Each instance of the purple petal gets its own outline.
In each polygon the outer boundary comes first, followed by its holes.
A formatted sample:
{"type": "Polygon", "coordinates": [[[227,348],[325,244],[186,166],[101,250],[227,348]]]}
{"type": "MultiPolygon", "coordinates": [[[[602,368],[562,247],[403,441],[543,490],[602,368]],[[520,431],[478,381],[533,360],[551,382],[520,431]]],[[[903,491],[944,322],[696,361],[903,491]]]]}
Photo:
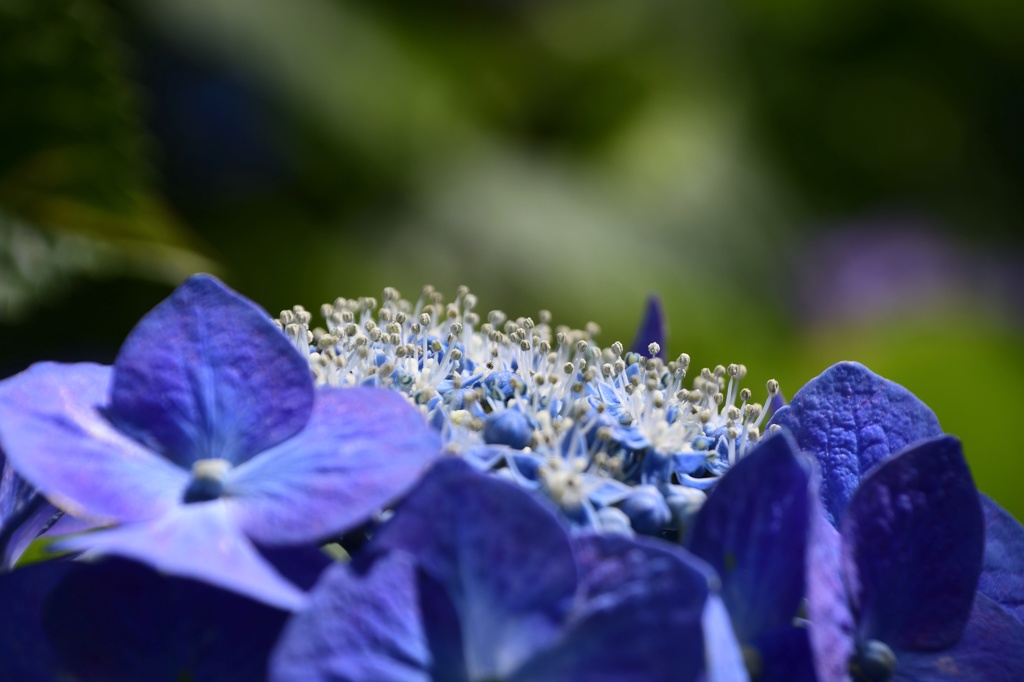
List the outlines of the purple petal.
{"type": "Polygon", "coordinates": [[[156,682],[176,682],[185,678],[197,682],[246,682],[265,678],[268,654],[287,618],[287,613],[196,581],[163,577],[141,564],[114,558],[93,564],[79,564],[52,592],[43,611],[43,625],[63,663],[83,680],[144,680],[156,682]]]}
{"type": "Polygon", "coordinates": [[[811,532],[808,541],[807,566],[807,603],[809,622],[809,637],[819,682],[846,682],[848,662],[854,648],[854,624],[841,574],[841,537],[825,517],[816,497],[812,503],[811,520],[811,532]]]}
{"type": "Polygon", "coordinates": [[[19,513],[0,524],[0,572],[11,569],[31,543],[64,515],[37,493],[26,503],[19,508],[19,513]]]}
{"type": "Polygon", "coordinates": [[[710,580],[714,578],[708,567],[678,549],[651,541],[608,535],[585,535],[575,539],[580,569],[580,588],[576,604],[569,613],[564,632],[550,648],[535,656],[510,677],[510,682],[616,682],[621,680],[642,679],[646,682],[696,680],[704,666],[704,642],[702,620],[710,580]]]}
{"type": "Polygon", "coordinates": [[[873,373],[862,365],[851,361],[834,365],[800,389],[789,405],[778,410],[769,421],[789,429],[801,450],[812,454],[818,459],[822,472],[821,498],[830,521],[838,526],[850,498],[860,482],[882,459],[916,441],[941,434],[941,428],[933,412],[906,389],[873,373]]]}
{"type": "Polygon", "coordinates": [[[968,618],[981,569],[984,544],[984,522],[979,498],[957,438],[945,436],[918,443],[886,461],[864,480],[850,502],[842,528],[844,548],[844,568],[852,607],[858,614],[858,629],[863,641],[880,640],[894,649],[915,651],[945,648],[957,641],[968,618]]]}
{"type": "Polygon", "coordinates": [[[307,361],[271,321],[266,312],[209,275],[192,276],[139,321],[124,342],[115,361],[110,400],[111,419],[141,442],[187,469],[197,459],[220,458],[238,464],[296,434],[307,421],[313,402],[313,386],[307,361]]]}
{"type": "Polygon", "coordinates": [[[439,435],[399,393],[384,389],[370,388],[318,389],[311,419],[300,434],[229,472],[224,494],[232,500],[231,511],[238,525],[255,541],[268,544],[296,544],[322,540],[349,530],[405,493],[441,451],[439,435]]]}
{"type": "Polygon", "coordinates": [[[116,429],[98,409],[105,402],[112,369],[101,365],[40,363],[0,384],[0,443],[16,471],[59,507],[75,516],[89,517],[106,522],[150,519],[164,513],[177,504],[187,484],[188,473],[145,448],[116,429]]]}
{"type": "Polygon", "coordinates": [[[420,615],[415,566],[411,558],[399,551],[377,560],[365,575],[357,574],[350,566],[338,565],[329,569],[311,594],[310,607],[292,617],[271,657],[271,678],[277,682],[316,682],[320,681],[343,682],[429,682],[434,678],[428,673],[432,663],[420,615]]]}
{"type": "Polygon", "coordinates": [[[0,633],[0,680],[15,682],[51,682],[68,679],[66,670],[59,663],[54,649],[43,628],[41,620],[42,608],[46,598],[54,588],[76,565],[71,562],[57,560],[34,564],[0,575],[0,633]]]}
{"type": "Polygon", "coordinates": [[[978,591],[995,601],[1019,620],[1024,622],[1024,526],[987,496],[983,494],[979,494],[985,517],[985,552],[982,572],[977,587],[978,591]]]}
{"type": "Polygon", "coordinates": [[[12,568],[27,546],[56,520],[62,513],[52,505],[34,488],[14,472],[13,468],[8,462],[0,449],[0,572],[12,568]]]}
{"type": "Polygon", "coordinates": [[[962,638],[949,649],[931,653],[897,652],[897,665],[894,682],[1019,682],[1024,679],[1024,625],[1007,613],[997,604],[982,594],[977,594],[962,638]]]}
{"type": "Polygon", "coordinates": [[[81,551],[104,555],[108,554],[135,559],[171,575],[195,579],[242,594],[280,608],[294,610],[302,608],[307,603],[305,594],[279,574],[238,529],[232,523],[226,502],[219,500],[180,506],[155,521],[124,525],[119,527],[64,539],[54,544],[56,550],[81,551]]]}
{"type": "Polygon", "coordinates": [[[644,357],[649,357],[649,347],[651,343],[657,343],[660,349],[655,356],[664,359],[666,350],[666,344],[667,328],[660,298],[655,294],[650,294],[646,300],[643,318],[639,324],[633,341],[628,350],[644,357]]]}
{"type": "Polygon", "coordinates": [[[689,550],[712,565],[722,582],[721,594],[732,618],[739,640],[747,646],[762,635],[790,625],[804,596],[805,588],[805,554],[809,525],[810,463],[800,460],[788,435],[778,434],[765,440],[729,470],[701,508],[690,536],[689,550]]]}
{"type": "Polygon", "coordinates": [[[460,459],[445,459],[436,464],[397,511],[393,519],[378,532],[367,549],[371,553],[397,549],[407,551],[450,598],[463,630],[466,666],[471,679],[503,677],[544,646],[557,634],[576,589],[577,568],[568,536],[554,513],[525,491],[505,481],[479,473],[460,459]]]}

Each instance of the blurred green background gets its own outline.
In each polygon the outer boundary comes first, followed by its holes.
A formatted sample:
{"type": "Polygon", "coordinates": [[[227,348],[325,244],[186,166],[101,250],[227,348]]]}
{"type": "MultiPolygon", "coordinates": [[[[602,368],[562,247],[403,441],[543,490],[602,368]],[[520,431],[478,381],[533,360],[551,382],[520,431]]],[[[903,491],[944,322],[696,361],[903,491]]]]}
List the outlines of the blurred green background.
{"type": "Polygon", "coordinates": [[[413,297],[426,282],[448,293],[467,283],[486,307],[524,316],[546,307],[563,324],[600,323],[603,343],[630,339],[648,291],[662,294],[670,325],[670,352],[689,352],[697,366],[744,362],[754,389],[775,376],[788,396],[836,360],[855,359],[910,388],[934,409],[946,430],[962,437],[979,486],[1024,519],[1024,458],[1004,432],[1020,418],[1013,398],[1024,382],[1024,278],[1020,230],[1024,208],[1024,3],[995,0],[839,0],[436,0],[430,3],[395,0],[0,0],[0,377],[45,358],[110,361],[131,325],[190,272],[211,271],[273,312],[300,302],[311,309],[338,296],[377,295],[387,285],[413,297]]]}

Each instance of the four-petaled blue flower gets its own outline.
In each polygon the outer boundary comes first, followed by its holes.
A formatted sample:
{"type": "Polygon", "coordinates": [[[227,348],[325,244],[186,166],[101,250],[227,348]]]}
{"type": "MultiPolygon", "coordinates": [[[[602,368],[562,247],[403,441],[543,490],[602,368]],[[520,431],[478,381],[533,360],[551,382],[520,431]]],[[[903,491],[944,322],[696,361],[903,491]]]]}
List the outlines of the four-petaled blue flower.
{"type": "Polygon", "coordinates": [[[113,365],[40,363],[0,384],[0,445],[19,474],[59,507],[71,514],[118,526],[65,541],[62,547],[137,558],[169,573],[196,578],[282,606],[295,609],[304,603],[303,593],[276,572],[253,545],[300,545],[324,541],[362,522],[404,493],[439,452],[439,439],[414,408],[395,392],[369,388],[345,389],[314,388],[308,363],[260,308],[210,276],[192,276],[137,324],[125,341],[113,365]]]}

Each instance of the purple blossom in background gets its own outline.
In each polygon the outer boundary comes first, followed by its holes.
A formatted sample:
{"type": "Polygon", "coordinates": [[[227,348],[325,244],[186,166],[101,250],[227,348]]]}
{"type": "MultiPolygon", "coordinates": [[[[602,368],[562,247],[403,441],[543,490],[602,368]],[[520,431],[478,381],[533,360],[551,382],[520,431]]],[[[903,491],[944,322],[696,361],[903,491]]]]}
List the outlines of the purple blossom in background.
{"type": "Polygon", "coordinates": [[[139,322],[124,342],[113,367],[85,364],[40,363],[0,384],[0,443],[17,472],[66,512],[119,526],[64,541],[62,548],[117,554],[142,560],[165,572],[199,579],[291,609],[304,604],[303,593],[277,573],[252,544],[297,545],[321,542],[360,523],[404,492],[439,451],[439,440],[412,406],[394,392],[371,389],[314,389],[307,361],[259,308],[210,276],[193,276],[139,322]]]}
{"type": "Polygon", "coordinates": [[[990,310],[1002,317],[1009,313],[1019,317],[1024,310],[1024,278],[1021,274],[1021,254],[1010,251],[983,250],[971,244],[961,243],[944,233],[940,226],[918,216],[894,214],[840,226],[806,242],[799,263],[796,297],[801,317],[811,324],[827,324],[855,320],[890,318],[927,311],[947,309],[956,303],[974,310],[990,310]]]}
{"type": "Polygon", "coordinates": [[[668,544],[635,541],[621,536],[587,534],[570,537],[554,513],[516,485],[477,472],[460,460],[439,462],[372,540],[359,568],[340,566],[330,570],[312,594],[310,609],[293,617],[271,662],[273,680],[436,681],[574,682],[686,680],[742,680],[746,677],[727,622],[717,618],[721,603],[708,586],[716,581],[705,565],[668,544]],[[706,645],[710,652],[709,670],[704,671],[706,645]]]}

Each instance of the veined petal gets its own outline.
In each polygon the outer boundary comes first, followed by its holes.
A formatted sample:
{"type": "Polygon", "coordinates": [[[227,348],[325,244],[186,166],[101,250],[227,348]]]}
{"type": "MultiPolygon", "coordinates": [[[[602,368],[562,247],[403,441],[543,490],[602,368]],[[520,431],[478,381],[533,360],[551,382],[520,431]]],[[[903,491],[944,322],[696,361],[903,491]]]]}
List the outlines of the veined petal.
{"type": "Polygon", "coordinates": [[[154,521],[123,525],[115,528],[67,538],[53,545],[59,551],[87,551],[93,554],[122,556],[140,561],[168,574],[203,581],[283,609],[296,610],[306,606],[306,595],[280,575],[231,521],[225,502],[218,500],[179,506],[154,521]]]}
{"type": "Polygon", "coordinates": [[[904,387],[878,376],[859,363],[841,362],[831,367],[797,391],[789,405],[779,408],[768,424],[779,424],[790,431],[800,449],[817,457],[822,472],[821,497],[828,519],[838,526],[850,497],[862,479],[884,458],[921,439],[941,435],[942,431],[933,412],[904,387]]]}
{"type": "Polygon", "coordinates": [[[894,650],[920,651],[947,648],[958,640],[968,618],[982,564],[984,545],[984,522],[979,498],[957,438],[945,436],[918,443],[890,458],[865,479],[852,498],[842,525],[844,573],[862,641],[879,640],[894,650]]]}
{"type": "Polygon", "coordinates": [[[327,571],[311,594],[310,607],[294,616],[287,626],[271,657],[270,671],[273,682],[365,682],[430,682],[434,678],[429,674],[432,664],[419,608],[415,565],[411,558],[400,552],[394,552],[377,560],[365,574],[358,574],[350,565],[336,565],[327,571]]]}
{"type": "Polygon", "coordinates": [[[116,429],[102,413],[111,376],[111,368],[88,363],[76,364],[39,363],[0,384],[0,443],[15,470],[55,504],[69,513],[106,522],[151,519],[164,513],[177,504],[188,479],[187,472],[148,450],[116,429]]]}
{"type": "Polygon", "coordinates": [[[372,555],[397,549],[408,552],[451,600],[462,628],[466,667],[470,679],[504,678],[536,652],[546,647],[560,628],[576,589],[577,568],[568,536],[553,512],[516,485],[479,473],[458,458],[439,461],[400,506],[391,521],[379,530],[366,550],[372,555]]]}
{"type": "Polygon", "coordinates": [[[143,317],[127,337],[115,361],[110,397],[111,419],[140,442],[187,469],[198,459],[225,459],[236,465],[296,434],[307,421],[313,402],[313,386],[307,361],[272,322],[266,312],[209,275],[196,275],[183,282],[171,295],[143,317]]]}
{"type": "Polygon", "coordinates": [[[978,591],[995,601],[1019,620],[1024,622],[1024,526],[984,494],[979,494],[985,517],[985,552],[982,572],[978,584],[978,591]]]}
{"type": "Polygon", "coordinates": [[[231,500],[231,514],[242,529],[257,542],[269,544],[295,544],[323,540],[358,525],[406,492],[429,464],[440,455],[440,437],[401,395],[384,389],[368,388],[319,388],[311,418],[301,433],[229,472],[224,493],[231,500]]]}
{"type": "Polygon", "coordinates": [[[83,680],[145,680],[155,682],[176,682],[185,679],[201,682],[248,682],[265,678],[268,654],[287,618],[287,613],[198,581],[162,576],[141,564],[117,558],[93,563],[74,562],[74,569],[52,591],[43,610],[43,625],[62,663],[83,680]]]}
{"type": "Polygon", "coordinates": [[[701,508],[690,538],[689,549],[712,566],[721,578],[721,593],[741,642],[749,646],[756,638],[791,624],[805,593],[805,556],[810,516],[810,463],[800,460],[788,435],[779,434],[767,438],[729,470],[701,508]]]}
{"type": "Polygon", "coordinates": [[[1003,610],[998,604],[979,593],[975,598],[967,625],[960,640],[950,648],[935,652],[896,652],[897,660],[894,682],[1018,682],[1024,678],[1024,625],[1003,610]]]}
{"type": "Polygon", "coordinates": [[[698,679],[704,665],[704,638],[702,630],[702,617],[713,575],[704,563],[688,557],[683,551],[644,540],[634,540],[620,536],[588,534],[577,538],[575,543],[580,569],[580,586],[576,603],[570,612],[563,633],[550,647],[534,656],[509,678],[510,682],[613,682],[642,679],[646,682],[685,682],[698,679]]]}

